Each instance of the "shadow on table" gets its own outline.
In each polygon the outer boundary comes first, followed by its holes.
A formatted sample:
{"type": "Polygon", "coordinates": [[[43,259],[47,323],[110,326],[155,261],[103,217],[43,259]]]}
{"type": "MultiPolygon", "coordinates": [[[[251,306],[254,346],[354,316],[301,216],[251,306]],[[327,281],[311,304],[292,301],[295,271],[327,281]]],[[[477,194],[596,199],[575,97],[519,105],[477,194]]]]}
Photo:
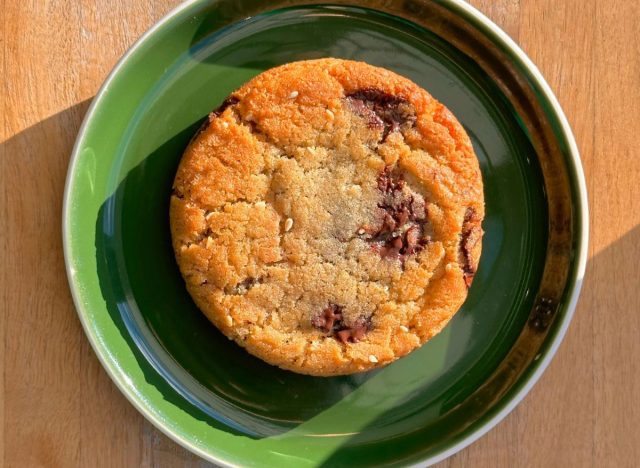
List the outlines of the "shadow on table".
{"type": "MultiPolygon", "coordinates": [[[[60,234],[63,196],[67,165],[82,118],[90,103],[89,99],[80,102],[60,112],[54,114],[24,129],[0,143],[0,154],[3,159],[2,169],[7,181],[11,178],[13,182],[0,189],[5,191],[6,202],[19,206],[21,210],[18,228],[24,230],[20,236],[37,238],[40,245],[51,245],[56,251],[41,261],[48,261],[46,272],[53,265],[55,279],[66,287],[66,277],[62,251],[62,239],[60,234]],[[30,192],[28,197],[22,195],[21,190],[30,192]],[[37,203],[33,200],[38,196],[37,203]]],[[[4,212],[2,222],[10,222],[4,212]]],[[[20,117],[9,120],[20,122],[20,117]]],[[[57,287],[56,283],[45,287],[57,287]]],[[[37,265],[32,265],[35,273],[37,265]]]]}
{"type": "MultiPolygon", "coordinates": [[[[19,177],[24,185],[24,189],[31,191],[31,200],[36,194],[45,193],[48,195],[37,200],[37,204],[27,205],[28,199],[24,199],[18,192],[7,193],[7,202],[12,201],[20,206],[24,205],[22,214],[26,219],[20,221],[19,226],[24,230],[23,235],[37,237],[43,245],[51,245],[52,252],[39,260],[47,263],[46,276],[36,275],[32,279],[42,279],[49,280],[43,287],[60,289],[67,297],[66,302],[71,306],[58,308],[55,321],[62,326],[75,329],[74,333],[80,334],[82,329],[72,306],[72,300],[68,290],[61,232],[63,196],[68,166],[75,141],[84,116],[92,99],[87,99],[45,118],[22,130],[4,141],[0,141],[0,155],[4,160],[3,169],[6,177],[19,177]],[[32,184],[33,179],[42,184],[47,184],[46,189],[32,184]],[[47,216],[38,216],[33,211],[47,212],[47,216]],[[36,174],[47,174],[47,177],[29,177],[36,174]],[[42,224],[43,219],[48,222],[42,224]]],[[[164,395],[169,402],[178,403],[177,395],[170,387],[149,373],[147,377],[157,385],[157,389],[164,395]]],[[[119,316],[114,314],[114,322],[118,325],[123,337],[127,339],[128,335],[119,316]]],[[[132,346],[138,360],[144,360],[143,356],[132,346]]],[[[41,365],[47,365],[47,357],[43,355],[41,365]]],[[[68,331],[63,336],[69,336],[68,331]]],[[[92,352],[92,359],[96,359],[92,352]]]]}

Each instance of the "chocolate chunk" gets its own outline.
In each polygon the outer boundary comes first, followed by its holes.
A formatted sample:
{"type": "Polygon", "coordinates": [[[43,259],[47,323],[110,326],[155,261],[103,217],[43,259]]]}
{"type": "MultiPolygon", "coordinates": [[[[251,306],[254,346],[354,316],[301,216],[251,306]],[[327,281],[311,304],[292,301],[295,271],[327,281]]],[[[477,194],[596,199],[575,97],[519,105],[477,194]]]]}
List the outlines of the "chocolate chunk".
{"type": "Polygon", "coordinates": [[[410,218],[411,217],[411,213],[410,212],[406,207],[402,206],[396,213],[396,214],[395,218],[398,226],[402,226],[405,225],[410,218]]]}
{"type": "Polygon", "coordinates": [[[203,132],[210,126],[212,118],[218,117],[229,107],[238,103],[239,99],[233,96],[229,96],[231,97],[226,98],[219,107],[212,111],[210,115],[205,118],[201,125],[196,132],[189,141],[189,145],[203,132]]]}
{"type": "Polygon", "coordinates": [[[236,104],[240,101],[238,97],[232,96],[230,96],[224,100],[219,107],[211,113],[217,117],[219,117],[227,108],[236,104]]]}
{"type": "Polygon", "coordinates": [[[397,248],[393,246],[387,244],[380,246],[379,251],[381,257],[391,259],[397,259],[401,257],[400,248],[397,248]]]}
{"type": "Polygon", "coordinates": [[[378,189],[386,195],[391,194],[395,192],[402,191],[405,185],[405,182],[401,174],[394,172],[392,166],[386,166],[380,173],[377,179],[377,183],[378,189]]]}
{"type": "Polygon", "coordinates": [[[333,331],[335,327],[339,328],[342,327],[342,316],[343,308],[337,304],[330,303],[321,313],[313,317],[311,320],[313,326],[327,333],[333,331]]]}
{"type": "Polygon", "coordinates": [[[404,262],[405,256],[417,253],[429,242],[424,233],[424,226],[427,221],[427,214],[424,200],[420,196],[404,189],[406,184],[401,175],[393,171],[391,167],[387,167],[378,175],[377,186],[383,194],[383,199],[378,205],[379,210],[377,226],[363,226],[357,231],[373,244],[373,248],[383,257],[392,259],[399,258],[404,262]]]}
{"type": "Polygon", "coordinates": [[[356,343],[362,340],[371,327],[371,323],[370,318],[368,319],[363,317],[359,317],[354,323],[351,327],[347,327],[340,330],[336,332],[336,338],[343,343],[356,343]]]}
{"type": "Polygon", "coordinates": [[[392,237],[383,244],[379,246],[378,251],[383,258],[388,258],[393,259],[400,258],[402,254],[403,248],[403,241],[401,237],[392,237]]]}
{"type": "Polygon", "coordinates": [[[342,329],[344,330],[337,331],[336,334],[337,339],[343,343],[347,343],[349,340],[351,336],[351,331],[348,329],[342,329]]]}
{"type": "Polygon", "coordinates": [[[405,239],[406,249],[405,254],[410,255],[417,252],[421,250],[422,246],[420,242],[422,237],[420,230],[418,226],[414,225],[408,229],[405,233],[405,239]]]}
{"type": "Polygon", "coordinates": [[[332,303],[330,303],[322,312],[312,317],[311,322],[314,327],[326,333],[331,333],[335,338],[343,343],[355,343],[362,340],[365,336],[367,331],[371,328],[371,319],[362,317],[358,318],[351,326],[344,323],[343,312],[343,307],[332,303]]]}
{"type": "Polygon", "coordinates": [[[480,220],[472,207],[468,207],[464,215],[459,248],[462,259],[461,263],[463,271],[463,278],[468,289],[471,285],[476,271],[476,267],[471,256],[471,252],[480,238],[482,231],[480,225],[480,220]]]}
{"type": "Polygon", "coordinates": [[[380,130],[384,132],[385,128],[385,124],[383,121],[369,105],[368,107],[366,102],[362,100],[348,96],[347,99],[351,108],[353,112],[362,117],[367,119],[367,125],[371,128],[380,130]]]}
{"type": "Polygon", "coordinates": [[[392,213],[388,212],[384,214],[384,220],[379,232],[381,233],[388,232],[394,232],[399,223],[395,218],[392,213]]]}
{"type": "Polygon", "coordinates": [[[225,288],[227,293],[228,294],[241,295],[245,294],[257,284],[262,284],[263,280],[261,277],[259,278],[248,277],[242,281],[231,288],[225,288]]]}
{"type": "Polygon", "coordinates": [[[415,111],[413,107],[406,99],[386,93],[378,89],[372,88],[368,88],[357,91],[346,96],[346,98],[352,110],[360,116],[366,118],[369,126],[382,131],[383,135],[381,141],[384,141],[391,132],[399,131],[401,127],[406,125],[411,126],[415,125],[416,118],[415,111]]]}

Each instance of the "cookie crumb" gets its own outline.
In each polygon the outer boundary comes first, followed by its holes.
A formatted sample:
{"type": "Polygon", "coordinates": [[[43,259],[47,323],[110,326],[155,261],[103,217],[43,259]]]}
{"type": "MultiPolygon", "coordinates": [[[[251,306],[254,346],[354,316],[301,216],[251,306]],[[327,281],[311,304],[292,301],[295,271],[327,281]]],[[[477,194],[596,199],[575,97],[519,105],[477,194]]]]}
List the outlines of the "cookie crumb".
{"type": "Polygon", "coordinates": [[[374,355],[369,355],[369,358],[368,358],[371,363],[376,363],[378,362],[378,358],[374,355]]]}
{"type": "Polygon", "coordinates": [[[291,230],[293,225],[293,219],[289,218],[287,218],[284,225],[285,232],[287,232],[291,230]]]}
{"type": "Polygon", "coordinates": [[[295,90],[293,91],[289,94],[289,98],[291,99],[295,99],[299,94],[299,92],[295,90]]]}
{"type": "Polygon", "coordinates": [[[407,327],[403,325],[399,327],[401,331],[406,332],[410,331],[409,330],[408,327],[407,327]]]}

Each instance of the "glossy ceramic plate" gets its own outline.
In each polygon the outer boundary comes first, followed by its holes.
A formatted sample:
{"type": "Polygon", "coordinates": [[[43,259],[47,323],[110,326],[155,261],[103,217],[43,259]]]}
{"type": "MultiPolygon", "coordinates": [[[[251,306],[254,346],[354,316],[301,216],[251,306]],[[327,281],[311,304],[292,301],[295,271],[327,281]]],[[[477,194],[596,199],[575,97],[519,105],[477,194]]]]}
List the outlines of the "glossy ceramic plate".
{"type": "Polygon", "coordinates": [[[180,6],[142,37],[122,59],[95,98],[79,135],[68,173],[64,212],[64,246],[70,284],[84,329],[104,367],[126,397],[158,428],[192,451],[221,465],[264,466],[338,466],[427,464],[440,460],[472,442],[502,419],[526,394],[556,351],[571,318],[584,271],[587,248],[587,208],[583,176],[575,143],[561,109],[538,71],[510,39],[482,15],[461,1],[336,2],[332,6],[299,1],[195,1],[180,6]],[[412,354],[383,369],[350,377],[316,378],[283,371],[259,361],[222,336],[196,308],[185,289],[173,257],[168,224],[168,205],[172,180],[183,149],[203,118],[233,90],[261,71],[286,62],[329,56],[362,60],[411,78],[451,109],[467,129],[480,160],[486,191],[485,237],[480,267],[465,305],[441,334],[412,354]]]}

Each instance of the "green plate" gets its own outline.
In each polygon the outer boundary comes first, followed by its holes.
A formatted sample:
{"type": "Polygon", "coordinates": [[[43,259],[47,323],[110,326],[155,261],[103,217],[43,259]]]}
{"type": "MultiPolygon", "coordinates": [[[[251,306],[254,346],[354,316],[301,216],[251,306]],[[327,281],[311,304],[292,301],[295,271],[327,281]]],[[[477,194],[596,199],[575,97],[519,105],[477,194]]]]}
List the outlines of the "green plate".
{"type": "Polygon", "coordinates": [[[528,391],[553,356],[571,319],[584,271],[587,248],[587,210],[584,180],[575,143],[561,109],[538,71],[510,39],[482,15],[460,1],[345,2],[329,5],[290,1],[193,1],[182,5],[145,34],[123,58],[95,98],[78,137],[69,170],[65,196],[63,236],[70,285],[84,329],[104,367],[123,393],[151,422],[183,446],[220,465],[296,467],[424,464],[438,461],[472,442],[502,419],[528,391]],[[348,377],[316,378],[283,371],[259,361],[222,336],[198,311],[185,289],[172,254],[168,224],[168,203],[172,180],[183,149],[206,114],[242,83],[264,70],[286,62],[327,56],[361,60],[396,71],[420,84],[453,111],[467,129],[480,160],[485,186],[487,215],[482,260],[467,302],[445,330],[422,348],[384,369],[348,377]]]}

